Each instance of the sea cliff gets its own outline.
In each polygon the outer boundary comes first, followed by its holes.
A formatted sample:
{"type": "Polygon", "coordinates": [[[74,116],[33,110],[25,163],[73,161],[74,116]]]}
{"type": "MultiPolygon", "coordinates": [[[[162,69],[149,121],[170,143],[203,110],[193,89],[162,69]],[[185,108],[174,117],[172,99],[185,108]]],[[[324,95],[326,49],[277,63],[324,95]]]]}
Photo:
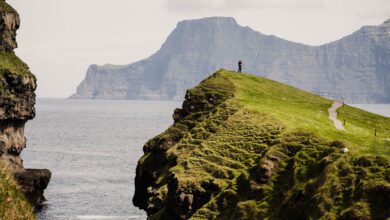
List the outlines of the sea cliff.
{"type": "Polygon", "coordinates": [[[329,118],[327,110],[332,105],[332,101],[304,91],[256,76],[220,70],[202,82],[196,87],[187,91],[182,109],[175,109],[173,117],[175,122],[166,131],[147,142],[143,148],[145,154],[139,161],[136,172],[134,204],[147,212],[149,219],[321,219],[385,219],[390,217],[390,211],[387,204],[390,204],[390,152],[384,137],[389,137],[390,119],[363,111],[346,105],[338,110],[339,119],[346,121],[345,131],[336,130],[329,118]],[[382,132],[374,136],[374,128],[382,132]]]}
{"type": "Polygon", "coordinates": [[[6,190],[0,192],[1,198],[2,214],[6,215],[7,211],[7,207],[19,207],[12,203],[17,203],[25,198],[30,203],[33,208],[45,200],[43,193],[50,181],[51,173],[48,169],[25,169],[21,155],[22,150],[26,147],[26,138],[24,135],[24,127],[26,122],[34,118],[35,114],[35,90],[37,85],[35,76],[31,73],[27,65],[20,59],[15,54],[13,50],[17,47],[16,38],[16,32],[20,25],[20,20],[17,12],[3,0],[0,3],[0,159],[1,175],[14,179],[16,180],[9,180],[1,179],[0,186],[4,189],[10,189],[17,194],[18,190],[25,195],[16,199],[11,196],[7,197],[8,194],[14,195],[6,190]],[[11,185],[16,183],[16,186],[11,185]]]}

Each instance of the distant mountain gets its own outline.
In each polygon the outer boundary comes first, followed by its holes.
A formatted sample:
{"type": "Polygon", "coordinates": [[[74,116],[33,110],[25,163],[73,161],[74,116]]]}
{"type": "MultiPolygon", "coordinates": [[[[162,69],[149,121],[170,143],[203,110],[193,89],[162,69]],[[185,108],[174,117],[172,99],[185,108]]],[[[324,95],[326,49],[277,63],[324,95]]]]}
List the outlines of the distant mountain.
{"type": "Polygon", "coordinates": [[[240,26],[233,18],[219,17],[212,17],[195,20],[190,20],[179,22],[159,51],[148,58],[129,65],[107,65],[103,66],[91,65],[83,82],[78,86],[77,91],[71,98],[95,99],[154,99],[158,100],[183,99],[186,89],[195,86],[211,72],[221,68],[230,69],[236,69],[237,61],[242,59],[244,63],[244,71],[258,73],[262,76],[272,79],[309,91],[344,98],[347,102],[362,103],[390,103],[390,19],[378,26],[365,26],[352,34],[337,41],[319,46],[310,46],[281,39],[272,35],[264,35],[247,27],[240,26]]]}

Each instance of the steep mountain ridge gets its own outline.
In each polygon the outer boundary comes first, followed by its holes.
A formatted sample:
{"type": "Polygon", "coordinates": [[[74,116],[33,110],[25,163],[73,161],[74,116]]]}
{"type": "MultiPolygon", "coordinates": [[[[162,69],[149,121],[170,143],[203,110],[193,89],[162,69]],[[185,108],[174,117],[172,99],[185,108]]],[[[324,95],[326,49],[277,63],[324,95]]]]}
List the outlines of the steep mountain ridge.
{"type": "Polygon", "coordinates": [[[328,108],[332,105],[332,101],[274,81],[252,75],[220,70],[194,88],[188,90],[181,109],[176,109],[173,116],[175,123],[162,133],[149,140],[143,147],[144,153],[137,166],[135,184],[136,190],[133,199],[134,204],[147,212],[149,219],[195,219],[199,220],[226,219],[385,219],[390,217],[388,206],[390,202],[390,143],[386,138],[390,137],[390,119],[345,105],[338,110],[339,119],[346,121],[345,131],[337,130],[328,116],[328,108]],[[378,131],[374,137],[374,130],[378,131]]]}
{"type": "Polygon", "coordinates": [[[388,21],[378,26],[366,26],[350,35],[339,40],[319,46],[310,46],[281,39],[272,35],[265,35],[246,27],[240,26],[233,18],[219,17],[181,21],[169,36],[162,46],[160,50],[148,58],[132,64],[121,66],[110,65],[102,66],[93,65],[88,69],[86,77],[78,87],[77,92],[72,98],[109,99],[182,99],[186,89],[194,86],[207,76],[205,73],[214,71],[222,67],[228,69],[236,69],[236,64],[239,59],[244,60],[244,71],[260,73],[262,76],[306,90],[325,95],[332,95],[350,102],[377,102],[386,103],[390,102],[390,89],[388,85],[390,81],[390,26],[388,21]]]}

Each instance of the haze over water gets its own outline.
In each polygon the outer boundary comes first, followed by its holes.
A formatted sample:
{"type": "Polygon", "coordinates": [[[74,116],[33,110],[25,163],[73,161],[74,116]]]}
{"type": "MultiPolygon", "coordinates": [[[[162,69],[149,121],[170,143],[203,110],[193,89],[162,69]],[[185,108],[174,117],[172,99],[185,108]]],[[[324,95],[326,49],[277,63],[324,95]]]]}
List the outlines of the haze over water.
{"type": "MultiPolygon", "coordinates": [[[[145,213],[132,205],[132,198],[134,191],[134,185],[135,171],[138,159],[142,156],[142,147],[147,140],[162,132],[173,123],[172,114],[174,109],[181,106],[181,102],[151,101],[111,101],[89,100],[39,99],[36,106],[37,115],[35,119],[28,122],[26,127],[27,147],[23,152],[24,165],[28,168],[48,168],[53,172],[52,179],[44,195],[48,200],[42,210],[38,215],[38,219],[48,220],[57,219],[146,219],[145,213]]],[[[390,117],[390,105],[352,105],[380,114],[390,117]]]]}

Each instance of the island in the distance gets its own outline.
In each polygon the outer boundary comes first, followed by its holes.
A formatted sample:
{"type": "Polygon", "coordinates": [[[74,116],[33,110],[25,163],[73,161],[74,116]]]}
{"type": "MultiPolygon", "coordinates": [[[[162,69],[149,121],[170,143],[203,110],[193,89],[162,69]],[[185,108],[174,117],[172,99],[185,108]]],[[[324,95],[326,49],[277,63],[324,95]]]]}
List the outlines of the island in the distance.
{"type": "Polygon", "coordinates": [[[194,88],[187,91],[182,108],[176,109],[173,116],[175,123],[164,132],[147,142],[143,148],[144,154],[139,161],[136,171],[134,204],[147,212],[148,218],[157,220],[194,219],[201,220],[224,219],[386,219],[390,217],[390,142],[390,118],[384,117],[345,105],[337,110],[339,120],[344,122],[344,130],[337,130],[329,117],[328,109],[332,106],[332,101],[310,93],[265,78],[223,70],[220,70],[194,88]]]}
{"type": "Polygon", "coordinates": [[[213,17],[200,19],[181,21],[169,36],[159,51],[148,58],[128,65],[90,65],[84,80],[80,84],[72,98],[83,99],[142,99],[165,100],[182,100],[187,88],[191,88],[207,77],[207,73],[215,72],[218,68],[237,69],[237,62],[241,59],[244,63],[244,71],[249,72],[312,92],[323,95],[342,98],[348,103],[390,103],[390,48],[390,19],[377,26],[364,26],[359,30],[339,40],[319,46],[310,46],[285,40],[271,35],[264,35],[248,27],[240,26],[233,18],[223,17],[213,17]]]}

